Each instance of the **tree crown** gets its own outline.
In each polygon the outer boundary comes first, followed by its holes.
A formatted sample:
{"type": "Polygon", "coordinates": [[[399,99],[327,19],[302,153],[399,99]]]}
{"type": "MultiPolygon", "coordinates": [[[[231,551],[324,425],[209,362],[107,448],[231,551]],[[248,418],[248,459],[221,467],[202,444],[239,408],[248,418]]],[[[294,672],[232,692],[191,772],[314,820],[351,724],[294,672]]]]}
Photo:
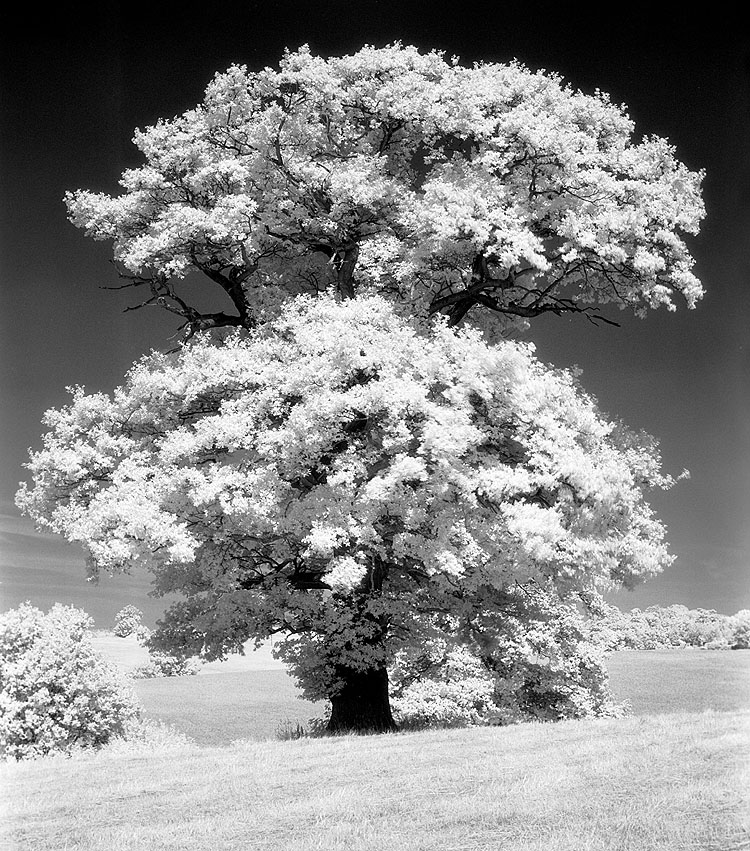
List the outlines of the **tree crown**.
{"type": "Polygon", "coordinates": [[[446,314],[453,325],[468,319],[500,328],[526,322],[544,313],[578,312],[596,318],[599,305],[610,302],[640,312],[663,305],[673,310],[678,293],[691,308],[703,292],[682,234],[696,234],[703,211],[699,174],[686,169],[664,138],[633,139],[633,122],[605,94],[574,91],[555,74],[531,71],[518,63],[463,66],[436,53],[396,44],[380,49],[366,47],[351,56],[322,59],[305,48],[285,54],[278,68],[253,72],[239,65],[215,76],[197,108],[136,133],[135,142],[145,157],[144,165],[125,172],[119,196],[80,191],[66,195],[71,219],[95,238],[113,240],[115,257],[129,285],[147,289],[143,304],[158,304],[182,317],[189,332],[222,325],[249,327],[291,293],[317,291],[335,285],[343,296],[378,292],[415,315],[446,314]],[[200,271],[230,297],[230,310],[203,314],[187,302],[178,281],[200,271]]]}
{"type": "Polygon", "coordinates": [[[669,563],[663,528],[644,501],[645,490],[672,484],[660,471],[656,448],[606,421],[569,373],[546,368],[534,358],[531,346],[508,342],[488,347],[475,329],[457,331],[440,322],[425,330],[398,317],[382,297],[358,298],[342,302],[325,296],[293,299],[273,322],[216,346],[201,338],[172,355],[153,354],[138,363],[112,397],[76,390],[68,408],[47,412],[45,446],[31,457],[34,486],[19,491],[19,505],[44,524],[89,548],[93,569],[125,570],[141,562],[153,571],[158,592],[185,595],[161,627],[167,643],[219,655],[250,638],[281,630],[325,636],[327,651],[360,665],[373,650],[362,637],[375,621],[392,623],[395,643],[414,640],[431,612],[467,622],[508,603],[509,587],[536,586],[563,598],[609,583],[632,585],[669,563]]]}

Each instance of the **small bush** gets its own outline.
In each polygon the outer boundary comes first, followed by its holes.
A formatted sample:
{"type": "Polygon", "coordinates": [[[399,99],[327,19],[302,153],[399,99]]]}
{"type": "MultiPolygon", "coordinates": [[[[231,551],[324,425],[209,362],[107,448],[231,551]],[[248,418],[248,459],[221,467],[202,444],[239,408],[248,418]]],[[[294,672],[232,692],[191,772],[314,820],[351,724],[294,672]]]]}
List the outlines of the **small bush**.
{"type": "Polygon", "coordinates": [[[297,740],[303,738],[307,738],[309,734],[306,728],[298,722],[293,721],[289,719],[285,719],[276,726],[274,733],[274,738],[281,741],[286,741],[297,740]]]}
{"type": "Polygon", "coordinates": [[[436,645],[431,648],[432,656],[430,667],[424,676],[407,682],[408,670],[397,664],[391,674],[395,687],[391,702],[395,720],[402,730],[414,730],[432,727],[458,727],[484,725],[490,722],[494,714],[494,679],[478,658],[463,648],[448,649],[436,645]]]}
{"type": "Polygon", "coordinates": [[[138,679],[165,677],[190,676],[198,674],[203,662],[194,657],[181,658],[153,650],[150,654],[149,662],[134,669],[131,673],[132,677],[138,679]]]}
{"type": "Polygon", "coordinates": [[[139,643],[144,644],[150,639],[151,631],[144,625],[140,625],[136,628],[135,633],[136,637],[139,643]]]}
{"type": "Polygon", "coordinates": [[[116,614],[113,632],[118,637],[126,637],[138,631],[141,626],[141,621],[144,614],[133,605],[127,605],[116,614]]]}
{"type": "Polygon", "coordinates": [[[81,747],[100,747],[116,736],[123,735],[126,725],[137,717],[139,710],[135,696],[118,668],[106,660],[93,648],[91,637],[92,620],[81,609],[55,604],[47,614],[27,603],[0,615],[0,754],[17,759],[38,757],[53,752],[68,752],[81,747]]]}

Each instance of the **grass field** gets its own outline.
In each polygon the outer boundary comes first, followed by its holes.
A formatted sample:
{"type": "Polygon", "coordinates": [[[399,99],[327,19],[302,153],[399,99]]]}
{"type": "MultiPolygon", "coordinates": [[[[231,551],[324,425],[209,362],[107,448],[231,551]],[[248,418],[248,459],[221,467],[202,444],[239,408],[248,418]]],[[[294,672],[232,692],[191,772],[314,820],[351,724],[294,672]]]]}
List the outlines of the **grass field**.
{"type": "MultiPolygon", "coordinates": [[[[235,655],[223,662],[205,664],[197,676],[135,680],[133,684],[147,718],[163,721],[191,737],[199,745],[223,745],[239,739],[266,739],[274,737],[277,729],[286,725],[307,724],[310,718],[323,715],[324,705],[301,700],[294,682],[282,664],[271,655],[271,645],[267,643],[257,651],[248,646],[245,656],[235,655]]],[[[94,640],[96,648],[126,671],[145,663],[148,657],[147,651],[133,638],[118,638],[111,634],[97,633],[94,640]]]]}
{"type": "Polygon", "coordinates": [[[629,700],[634,715],[656,714],[678,712],[700,712],[706,710],[724,711],[750,708],[750,651],[683,649],[684,650],[624,651],[611,654],[608,660],[611,689],[616,700],[629,700]]]}
{"type": "MultiPolygon", "coordinates": [[[[614,694],[632,703],[633,715],[627,718],[365,737],[280,741],[272,739],[279,725],[321,715],[322,707],[299,700],[292,680],[265,647],[256,653],[204,668],[198,676],[134,681],[147,716],[164,720],[193,737],[197,745],[135,753],[116,752],[2,765],[0,779],[7,803],[0,835],[0,848],[10,851],[111,851],[215,851],[330,851],[619,851],[739,851],[750,848],[750,653],[697,650],[617,653],[609,659],[614,694]]],[[[99,639],[124,668],[139,663],[137,643],[100,635],[99,639]]]]}
{"type": "Polygon", "coordinates": [[[0,835],[3,848],[30,851],[79,848],[88,851],[239,851],[528,851],[738,851],[750,842],[747,753],[749,712],[681,715],[391,735],[373,737],[254,742],[224,748],[184,749],[177,752],[48,760],[4,766],[4,780],[14,792],[0,835]]]}
{"type": "MultiPolygon", "coordinates": [[[[324,705],[301,700],[294,683],[282,664],[272,656],[270,643],[255,651],[249,647],[245,656],[234,656],[223,662],[204,665],[199,676],[135,680],[134,685],[147,717],[173,725],[202,745],[221,745],[243,738],[260,739],[271,738],[280,726],[302,724],[323,714],[324,705]]],[[[611,654],[608,661],[613,696],[619,701],[629,701],[633,715],[750,709],[750,651],[687,650],[627,651],[611,654]]],[[[147,654],[134,638],[121,639],[100,632],[94,641],[98,649],[126,670],[146,662],[147,654]]]]}
{"type": "MultiPolygon", "coordinates": [[[[223,745],[242,738],[261,739],[272,737],[280,726],[308,723],[309,718],[323,715],[324,705],[301,700],[293,681],[279,663],[272,659],[269,647],[258,652],[206,667],[198,676],[134,681],[134,685],[147,717],[173,725],[202,745],[223,745]]],[[[673,650],[669,651],[631,651],[612,654],[609,660],[612,692],[618,701],[628,700],[633,715],[750,709],[750,654],[741,651],[673,650]]]]}
{"type": "Polygon", "coordinates": [[[310,718],[323,715],[324,705],[300,700],[293,679],[283,670],[257,670],[241,673],[221,673],[188,677],[135,680],[134,686],[147,717],[172,725],[203,745],[223,745],[242,738],[263,739],[273,738],[277,729],[287,723],[306,725],[310,718]]]}

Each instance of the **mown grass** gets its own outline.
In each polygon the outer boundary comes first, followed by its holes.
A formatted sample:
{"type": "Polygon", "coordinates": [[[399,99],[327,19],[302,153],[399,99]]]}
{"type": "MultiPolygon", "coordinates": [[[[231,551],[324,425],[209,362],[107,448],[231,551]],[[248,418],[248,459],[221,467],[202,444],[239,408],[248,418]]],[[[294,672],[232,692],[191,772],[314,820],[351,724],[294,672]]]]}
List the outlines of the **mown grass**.
{"type": "MultiPolygon", "coordinates": [[[[262,653],[234,660],[236,668],[232,673],[220,673],[227,668],[217,666],[194,677],[136,680],[134,685],[147,717],[173,725],[203,745],[223,745],[242,738],[261,739],[272,737],[280,725],[306,725],[309,719],[323,715],[324,705],[300,700],[294,682],[284,669],[264,669],[266,657],[262,653]]],[[[667,651],[638,651],[615,653],[609,659],[612,692],[618,701],[629,700],[634,715],[712,710],[727,711],[750,708],[750,651],[671,650],[667,651]]]]}
{"type": "Polygon", "coordinates": [[[89,851],[205,851],[317,851],[496,851],[725,851],[747,847],[750,777],[747,764],[750,712],[670,715],[369,737],[250,743],[225,748],[185,749],[177,752],[113,757],[106,754],[4,765],[3,780],[14,792],[0,839],[3,848],[31,851],[80,848],[89,851]]]}
{"type": "MultiPolygon", "coordinates": [[[[199,676],[134,681],[147,717],[163,719],[194,738],[198,746],[106,753],[4,765],[0,771],[0,786],[8,803],[0,832],[0,848],[12,851],[143,849],[166,850],[349,851],[490,851],[738,851],[750,848],[750,770],[750,652],[685,650],[617,653],[609,661],[614,696],[632,702],[633,718],[327,740],[273,741],[276,729],[322,714],[322,706],[299,701],[293,681],[265,652],[206,668],[199,676]]],[[[134,661],[135,648],[119,639],[113,650],[126,667],[134,661]]]]}
{"type": "Polygon", "coordinates": [[[629,700],[633,713],[637,715],[682,712],[700,712],[705,710],[726,711],[750,708],[750,651],[686,649],[647,651],[622,651],[611,654],[608,659],[611,689],[616,700],[629,700]]]}
{"type": "MultiPolygon", "coordinates": [[[[133,680],[133,685],[143,709],[144,717],[164,722],[191,737],[200,745],[217,746],[245,738],[262,739],[273,738],[280,727],[306,726],[311,718],[323,715],[324,705],[301,700],[295,684],[283,665],[272,657],[270,643],[256,650],[248,646],[245,656],[235,655],[224,662],[205,664],[197,676],[133,680]]],[[[133,637],[119,638],[102,630],[93,637],[96,649],[127,672],[148,662],[148,651],[133,637]]]]}
{"type": "Polygon", "coordinates": [[[276,730],[285,723],[306,725],[311,718],[323,715],[324,705],[301,700],[294,682],[285,670],[257,670],[240,673],[201,675],[185,677],[136,680],[133,685],[144,710],[145,717],[161,721],[175,727],[194,739],[198,744],[217,746],[239,739],[248,738],[261,740],[274,737],[276,730]]]}

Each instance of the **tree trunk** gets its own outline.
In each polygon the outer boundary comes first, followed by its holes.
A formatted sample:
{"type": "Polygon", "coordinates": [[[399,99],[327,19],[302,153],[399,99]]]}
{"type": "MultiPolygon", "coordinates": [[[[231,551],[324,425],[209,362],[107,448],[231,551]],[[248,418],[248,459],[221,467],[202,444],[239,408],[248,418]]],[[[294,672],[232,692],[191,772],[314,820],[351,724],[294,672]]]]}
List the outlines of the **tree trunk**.
{"type": "Polygon", "coordinates": [[[342,667],[336,672],[344,681],[344,687],[331,698],[332,708],[331,716],[327,729],[330,734],[345,733],[376,733],[393,732],[398,730],[391,712],[388,689],[388,671],[384,668],[363,671],[342,667]]]}
{"type": "Polygon", "coordinates": [[[338,286],[340,295],[345,299],[349,299],[354,298],[355,292],[353,276],[359,253],[359,245],[355,242],[345,249],[340,251],[334,256],[335,260],[334,266],[337,270],[338,286]]]}

